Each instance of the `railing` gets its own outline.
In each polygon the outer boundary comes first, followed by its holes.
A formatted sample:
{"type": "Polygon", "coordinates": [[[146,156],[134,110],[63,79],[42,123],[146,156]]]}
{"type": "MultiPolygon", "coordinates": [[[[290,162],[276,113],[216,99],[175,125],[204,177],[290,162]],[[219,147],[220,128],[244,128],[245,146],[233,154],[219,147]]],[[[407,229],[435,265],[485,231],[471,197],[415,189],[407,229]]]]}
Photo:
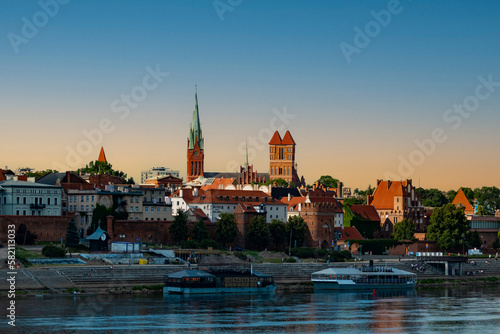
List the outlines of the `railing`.
{"type": "Polygon", "coordinates": [[[42,209],[46,207],[46,205],[44,204],[30,204],[30,209],[42,209]]]}

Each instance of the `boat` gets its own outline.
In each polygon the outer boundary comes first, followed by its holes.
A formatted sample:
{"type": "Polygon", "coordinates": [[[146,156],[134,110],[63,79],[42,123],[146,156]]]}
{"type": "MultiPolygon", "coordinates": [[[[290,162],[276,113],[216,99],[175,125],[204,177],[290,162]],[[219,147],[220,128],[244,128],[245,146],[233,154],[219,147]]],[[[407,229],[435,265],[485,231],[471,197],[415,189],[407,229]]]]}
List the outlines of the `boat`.
{"type": "Polygon", "coordinates": [[[223,266],[219,265],[217,266],[206,267],[201,270],[184,270],[166,275],[165,276],[163,291],[164,294],[204,294],[227,293],[243,293],[266,292],[273,292],[277,289],[273,276],[253,271],[253,267],[228,265],[223,266]]]}
{"type": "Polygon", "coordinates": [[[365,265],[342,268],[328,268],[311,274],[311,281],[313,282],[315,291],[328,290],[355,290],[400,289],[414,288],[417,282],[416,278],[416,274],[402,270],[385,266],[375,266],[371,265],[365,265]]]}

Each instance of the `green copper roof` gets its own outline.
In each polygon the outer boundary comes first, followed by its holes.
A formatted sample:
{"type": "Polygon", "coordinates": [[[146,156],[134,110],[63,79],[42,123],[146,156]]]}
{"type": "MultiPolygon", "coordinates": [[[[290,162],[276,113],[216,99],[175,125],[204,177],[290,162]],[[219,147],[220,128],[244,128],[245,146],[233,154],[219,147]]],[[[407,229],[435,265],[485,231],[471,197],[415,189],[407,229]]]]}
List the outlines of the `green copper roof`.
{"type": "Polygon", "coordinates": [[[202,133],[199,116],[198,103],[197,96],[197,92],[195,92],[195,108],[193,112],[193,119],[191,124],[189,136],[188,141],[188,147],[189,149],[193,149],[195,145],[195,141],[197,141],[200,149],[203,149],[203,145],[204,139],[203,141],[202,133]]]}

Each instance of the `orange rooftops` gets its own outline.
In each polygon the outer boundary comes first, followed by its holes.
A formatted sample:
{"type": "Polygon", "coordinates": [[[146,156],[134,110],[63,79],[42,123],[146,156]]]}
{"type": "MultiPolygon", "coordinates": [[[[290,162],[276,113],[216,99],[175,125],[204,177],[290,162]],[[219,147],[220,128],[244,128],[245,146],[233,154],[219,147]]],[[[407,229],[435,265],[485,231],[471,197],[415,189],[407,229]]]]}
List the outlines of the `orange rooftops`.
{"type": "Polygon", "coordinates": [[[384,209],[394,209],[394,196],[402,196],[404,197],[409,196],[406,190],[407,181],[389,181],[391,180],[383,181],[380,180],[376,189],[368,204],[374,206],[377,210],[384,209]]]}
{"type": "Polygon", "coordinates": [[[451,204],[453,204],[458,205],[456,204],[463,205],[464,207],[465,214],[474,214],[474,210],[467,198],[462,189],[460,188],[451,204]]]}
{"type": "Polygon", "coordinates": [[[281,137],[278,131],[275,131],[275,132],[269,143],[269,145],[279,145],[283,142],[282,141],[281,137]]]}
{"type": "Polygon", "coordinates": [[[98,159],[98,161],[103,162],[107,162],[103,147],[101,147],[100,153],[98,159]]]}
{"type": "Polygon", "coordinates": [[[296,144],[291,135],[289,131],[287,130],[284,137],[283,136],[282,144],[287,145],[296,145],[296,144]]]}
{"type": "Polygon", "coordinates": [[[269,145],[296,145],[296,144],[289,131],[287,130],[283,138],[283,140],[281,137],[278,131],[275,131],[275,132],[269,143],[269,145]]]}

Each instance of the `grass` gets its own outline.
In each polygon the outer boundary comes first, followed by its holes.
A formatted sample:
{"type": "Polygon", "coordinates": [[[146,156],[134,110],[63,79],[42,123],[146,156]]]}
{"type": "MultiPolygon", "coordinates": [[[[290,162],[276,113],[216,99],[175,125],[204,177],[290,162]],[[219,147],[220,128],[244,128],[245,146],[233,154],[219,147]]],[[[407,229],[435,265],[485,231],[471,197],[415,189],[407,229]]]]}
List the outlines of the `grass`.
{"type": "Polygon", "coordinates": [[[16,256],[26,258],[44,258],[44,256],[39,253],[33,252],[24,248],[18,247],[16,247],[16,256]]]}

